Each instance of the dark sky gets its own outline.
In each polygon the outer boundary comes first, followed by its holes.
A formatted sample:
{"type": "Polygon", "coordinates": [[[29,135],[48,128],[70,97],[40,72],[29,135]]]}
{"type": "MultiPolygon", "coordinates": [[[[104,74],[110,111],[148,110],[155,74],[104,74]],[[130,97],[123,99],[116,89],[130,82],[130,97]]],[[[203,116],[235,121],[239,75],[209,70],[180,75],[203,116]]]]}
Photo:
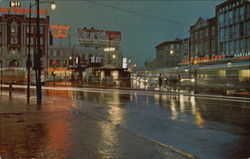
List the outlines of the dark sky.
{"type": "MultiPolygon", "coordinates": [[[[210,18],[215,15],[215,6],[223,1],[217,0],[194,0],[190,1],[186,0],[171,0],[159,1],[155,0],[149,1],[140,0],[134,1],[122,1],[118,0],[114,1],[107,1],[103,0],[96,1],[72,0],[56,0],[57,6],[57,10],[49,12],[51,20],[51,24],[56,24],[71,25],[72,44],[74,43],[78,44],[77,37],[77,29],[85,27],[89,28],[93,27],[99,30],[105,30],[120,31],[122,35],[121,49],[125,57],[130,57],[133,62],[141,66],[143,65],[145,60],[151,59],[151,60],[155,58],[155,46],[165,41],[173,40],[177,37],[184,38],[189,36],[188,30],[190,25],[193,25],[199,17],[210,18]],[[149,16],[143,16],[142,14],[147,15],[149,16]],[[125,9],[125,11],[120,9],[125,9]]],[[[46,4],[42,4],[40,8],[47,8],[46,4]]],[[[2,0],[2,4],[6,0],[2,0]]],[[[25,7],[24,3],[23,7],[25,7]]]]}

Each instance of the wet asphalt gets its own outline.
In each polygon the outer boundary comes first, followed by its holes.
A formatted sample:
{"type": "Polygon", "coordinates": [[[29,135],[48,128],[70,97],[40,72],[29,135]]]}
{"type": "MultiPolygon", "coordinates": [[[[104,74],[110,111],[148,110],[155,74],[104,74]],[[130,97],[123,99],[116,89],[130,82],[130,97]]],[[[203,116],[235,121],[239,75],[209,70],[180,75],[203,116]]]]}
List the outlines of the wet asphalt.
{"type": "Polygon", "coordinates": [[[246,158],[250,156],[250,109],[249,102],[225,99],[221,98],[213,98],[160,93],[160,92],[147,93],[147,92],[111,89],[56,87],[47,87],[43,92],[43,104],[37,107],[35,96],[31,97],[31,104],[27,105],[26,100],[25,92],[21,90],[14,92],[10,99],[6,90],[0,98],[0,155],[2,159],[36,158],[95,159],[121,159],[130,158],[134,159],[189,158],[220,159],[225,159],[246,158]]]}

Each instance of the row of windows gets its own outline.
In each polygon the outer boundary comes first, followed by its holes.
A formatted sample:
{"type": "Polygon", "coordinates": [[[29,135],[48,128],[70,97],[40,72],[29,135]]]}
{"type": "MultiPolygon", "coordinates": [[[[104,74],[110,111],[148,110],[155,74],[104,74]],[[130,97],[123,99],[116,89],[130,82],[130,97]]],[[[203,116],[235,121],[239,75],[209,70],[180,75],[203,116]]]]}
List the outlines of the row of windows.
{"type": "Polygon", "coordinates": [[[66,54],[66,56],[71,54],[71,51],[66,51],[54,50],[50,50],[49,52],[49,56],[53,56],[56,57],[61,56],[65,56],[66,54]]]}
{"type": "MultiPolygon", "coordinates": [[[[204,42],[206,43],[200,43],[195,45],[191,45],[191,52],[196,54],[197,55],[203,55],[209,53],[209,42],[204,42]]],[[[215,51],[215,45],[216,47],[215,40],[213,40],[211,44],[211,50],[214,51],[215,51]]]]}
{"type": "Polygon", "coordinates": [[[250,36],[250,19],[249,21],[238,23],[237,24],[228,26],[229,27],[221,28],[219,31],[219,41],[221,42],[230,40],[235,39],[237,39],[241,37],[250,36]]]}
{"type": "MultiPolygon", "coordinates": [[[[210,36],[209,35],[209,29],[207,28],[205,29],[203,29],[199,31],[191,33],[191,34],[190,37],[191,35],[191,40],[201,39],[202,38],[210,36]]],[[[215,27],[213,27],[215,26],[211,27],[211,34],[214,35],[215,35],[215,27]]]]}
{"type": "Polygon", "coordinates": [[[246,52],[250,51],[250,38],[246,38],[248,39],[244,39],[232,41],[224,43],[220,43],[219,50],[221,54],[232,55],[237,53],[246,51],[246,52]]]}
{"type": "MultiPolygon", "coordinates": [[[[34,41],[35,43],[36,38],[31,37],[30,40],[30,44],[33,45],[34,45],[34,41]]],[[[44,43],[44,41],[42,40],[44,40],[41,36],[40,38],[40,44],[43,45],[44,43]]],[[[26,39],[26,44],[29,44],[29,38],[26,39]]]]}
{"type": "MultiPolygon", "coordinates": [[[[10,32],[13,33],[17,33],[18,32],[17,25],[11,25],[10,32]]],[[[34,33],[36,28],[36,26],[31,26],[31,33],[34,33]]],[[[44,31],[44,26],[40,26],[40,33],[43,33],[44,31]]],[[[26,29],[26,33],[29,33],[29,28],[27,25],[26,29]]],[[[0,33],[2,30],[2,25],[0,25],[0,33]]]]}
{"type": "MultiPolygon", "coordinates": [[[[11,36],[10,41],[11,44],[18,44],[18,37],[14,36],[11,36]]],[[[31,42],[31,45],[35,44],[34,43],[34,39],[36,39],[32,37],[30,38],[31,42]]],[[[40,40],[40,44],[43,45],[44,43],[43,39],[44,40],[41,36],[40,40]]],[[[26,44],[29,44],[29,38],[26,39],[26,44]]],[[[2,43],[2,39],[0,35],[0,45],[2,43]]]]}
{"type": "Polygon", "coordinates": [[[227,12],[223,13],[221,13],[218,17],[219,26],[223,26],[231,24],[236,23],[245,19],[250,18],[250,4],[236,8],[233,9],[227,12]]]}
{"type": "MultiPolygon", "coordinates": [[[[36,31],[36,26],[31,26],[31,32],[30,33],[34,33],[35,29],[36,31]]],[[[43,33],[44,31],[44,27],[42,26],[40,26],[40,33],[43,33]]],[[[26,32],[27,33],[29,33],[29,28],[27,25],[26,32]]]]}
{"type": "Polygon", "coordinates": [[[164,50],[175,49],[179,49],[180,48],[180,44],[170,44],[162,46],[156,50],[159,52],[164,50]]]}

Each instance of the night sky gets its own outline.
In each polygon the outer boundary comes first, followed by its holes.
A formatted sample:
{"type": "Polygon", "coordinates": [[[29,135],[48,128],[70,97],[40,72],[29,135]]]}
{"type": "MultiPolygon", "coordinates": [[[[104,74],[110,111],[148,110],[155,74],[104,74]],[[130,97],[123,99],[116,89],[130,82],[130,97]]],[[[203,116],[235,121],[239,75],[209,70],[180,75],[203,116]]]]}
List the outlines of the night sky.
{"type": "MultiPolygon", "coordinates": [[[[71,34],[71,44],[78,44],[77,35],[77,29],[85,27],[89,28],[93,27],[99,30],[121,31],[122,35],[121,49],[125,57],[130,57],[133,63],[135,63],[140,66],[143,66],[145,60],[151,60],[155,58],[155,46],[165,41],[169,41],[173,40],[177,37],[181,38],[185,38],[189,36],[189,26],[194,24],[199,17],[210,18],[215,15],[215,6],[224,1],[216,0],[197,0],[189,1],[185,0],[145,1],[141,0],[133,1],[122,1],[118,0],[114,1],[101,1],[68,0],[56,0],[57,8],[55,11],[49,11],[51,24],[72,25],[71,34]]],[[[28,8],[28,4],[25,4],[22,0],[22,8],[28,8]]],[[[41,4],[41,8],[44,9],[48,8],[47,4],[41,4]]],[[[7,3],[2,0],[1,7],[6,7],[7,3]]]]}

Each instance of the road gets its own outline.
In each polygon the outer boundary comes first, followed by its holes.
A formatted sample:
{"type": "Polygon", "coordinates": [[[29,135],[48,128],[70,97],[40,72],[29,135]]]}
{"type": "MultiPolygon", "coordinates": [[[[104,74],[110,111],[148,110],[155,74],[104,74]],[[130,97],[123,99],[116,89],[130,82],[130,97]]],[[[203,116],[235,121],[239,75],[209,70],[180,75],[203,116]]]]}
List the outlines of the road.
{"type": "Polygon", "coordinates": [[[25,105],[25,94],[22,88],[24,86],[19,86],[21,90],[16,90],[11,98],[7,98],[8,96],[7,92],[2,93],[0,105],[0,119],[1,123],[0,132],[0,155],[11,156],[27,158],[35,157],[40,158],[110,158],[118,159],[121,158],[130,158],[134,159],[147,158],[151,159],[170,158],[189,158],[216,159],[237,159],[250,157],[250,102],[245,98],[233,98],[218,96],[214,96],[148,91],[142,91],[111,89],[87,88],[61,87],[43,87],[43,106],[35,106],[35,96],[31,97],[31,105],[25,105]]]}

